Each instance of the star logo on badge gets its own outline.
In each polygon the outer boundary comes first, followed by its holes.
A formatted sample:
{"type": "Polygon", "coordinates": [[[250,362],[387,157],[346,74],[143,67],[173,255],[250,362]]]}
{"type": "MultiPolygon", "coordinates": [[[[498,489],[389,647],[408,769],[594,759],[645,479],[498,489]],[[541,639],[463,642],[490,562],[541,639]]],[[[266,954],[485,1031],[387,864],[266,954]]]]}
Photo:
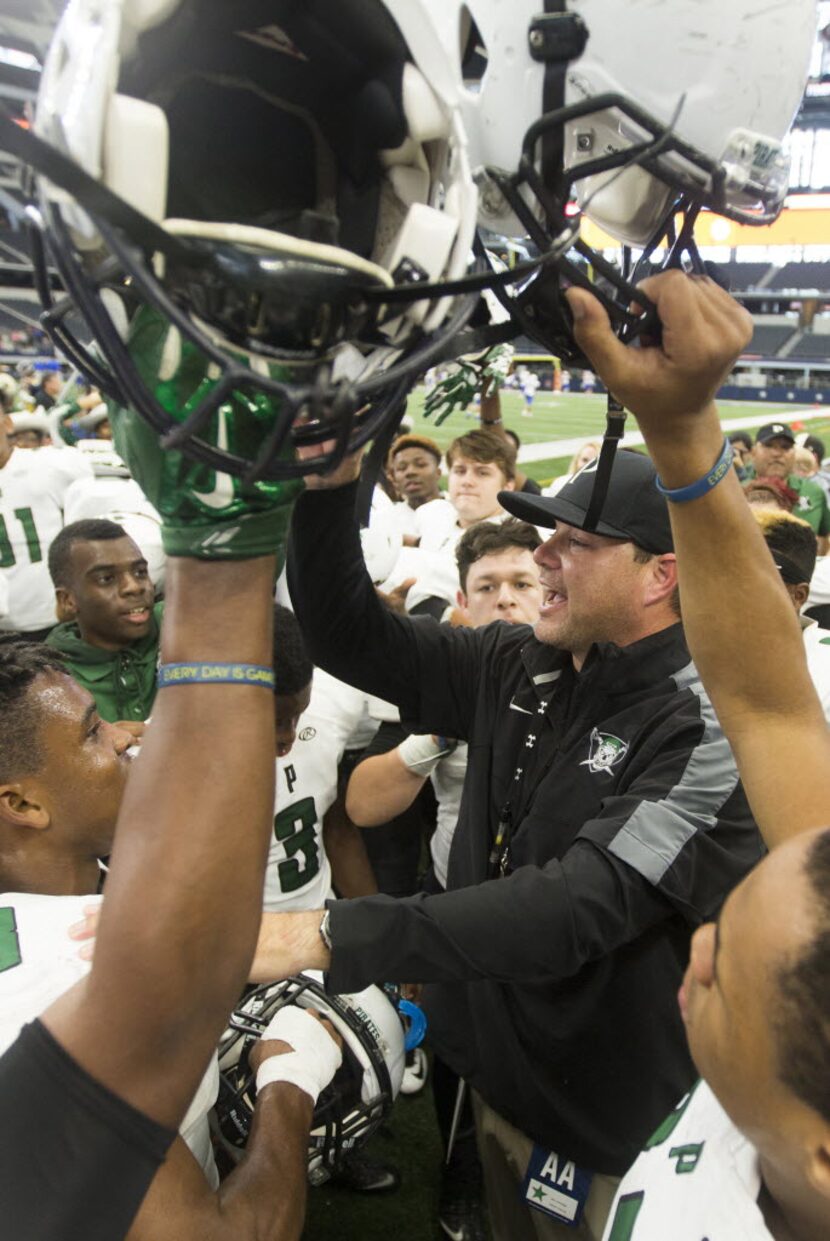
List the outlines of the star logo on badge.
{"type": "Polygon", "coordinates": [[[541,1186],[537,1186],[533,1191],[533,1197],[539,1201],[544,1201],[545,1195],[545,1189],[541,1186]]]}

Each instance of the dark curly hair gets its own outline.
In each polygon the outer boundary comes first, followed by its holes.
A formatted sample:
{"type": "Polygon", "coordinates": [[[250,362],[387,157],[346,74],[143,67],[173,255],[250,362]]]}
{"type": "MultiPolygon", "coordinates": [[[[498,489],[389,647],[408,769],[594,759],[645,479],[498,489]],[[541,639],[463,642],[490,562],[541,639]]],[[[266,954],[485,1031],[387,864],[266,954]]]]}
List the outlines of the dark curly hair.
{"type": "Polygon", "coordinates": [[[41,736],[41,721],[30,691],[37,678],[46,672],[67,672],[62,657],[44,644],[31,642],[17,634],[0,635],[0,721],[0,783],[5,783],[40,770],[44,760],[41,736]]]}

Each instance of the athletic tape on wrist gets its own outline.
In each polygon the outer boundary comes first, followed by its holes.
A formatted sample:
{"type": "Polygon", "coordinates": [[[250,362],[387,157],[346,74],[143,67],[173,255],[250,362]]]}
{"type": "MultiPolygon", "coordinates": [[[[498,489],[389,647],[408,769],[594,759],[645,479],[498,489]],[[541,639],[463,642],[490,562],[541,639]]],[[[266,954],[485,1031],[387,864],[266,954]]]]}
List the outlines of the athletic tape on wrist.
{"type": "Polygon", "coordinates": [[[724,438],[723,448],[717,460],[711,470],[705,475],[696,481],[686,486],[675,489],[666,488],[659,478],[655,480],[658,491],[668,500],[673,503],[684,503],[701,497],[716,487],[729,472],[732,466],[734,453],[732,445],[728,439],[724,438]]]}
{"type": "Polygon", "coordinates": [[[278,1011],[261,1035],[262,1039],[280,1039],[295,1049],[291,1052],[268,1057],[257,1070],[256,1083],[257,1091],[274,1082],[286,1082],[295,1085],[309,1095],[315,1104],[320,1093],[329,1084],[342,1061],[342,1051],[324,1026],[309,1013],[292,1004],[278,1011]]]}
{"type": "Polygon", "coordinates": [[[411,734],[397,748],[399,756],[403,762],[414,774],[425,777],[431,775],[441,758],[452,752],[453,747],[448,744],[442,737],[437,743],[430,734],[411,734]]]}
{"type": "Polygon", "coordinates": [[[158,669],[157,682],[159,688],[191,684],[230,684],[265,688],[273,692],[275,685],[275,677],[273,669],[269,666],[231,662],[205,662],[196,661],[161,664],[158,669]]]}

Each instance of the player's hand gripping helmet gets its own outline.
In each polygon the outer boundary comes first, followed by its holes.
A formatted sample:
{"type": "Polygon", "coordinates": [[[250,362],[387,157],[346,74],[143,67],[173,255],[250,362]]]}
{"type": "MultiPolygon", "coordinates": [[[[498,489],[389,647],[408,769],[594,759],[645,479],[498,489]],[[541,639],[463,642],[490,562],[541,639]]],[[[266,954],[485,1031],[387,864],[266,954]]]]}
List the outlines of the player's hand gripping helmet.
{"type": "MultiPolygon", "coordinates": [[[[752,0],[374,0],[241,0],[70,0],[46,62],[36,128],[53,153],[33,138],[23,156],[36,163],[48,245],[69,295],[48,312],[45,322],[65,352],[112,397],[130,405],[182,450],[218,468],[253,478],[279,478],[329,466],[391,421],[414,378],[437,360],[473,351],[460,334],[484,284],[499,292],[514,325],[566,360],[575,357],[562,280],[593,286],[626,338],[655,323],[628,310],[634,284],[664,241],[669,265],[698,264],[691,227],[702,205],[744,223],[769,223],[783,204],[788,174],[781,147],[801,96],[815,31],[815,0],[763,6],[752,0]],[[483,229],[531,238],[539,255],[507,271],[468,274],[477,217],[483,229]],[[642,256],[615,265],[587,247],[577,233],[582,211],[642,256]],[[287,452],[292,441],[322,445],[335,431],[335,449],[296,463],[287,452]],[[76,307],[103,357],[97,364],[71,326],[76,307]]],[[[503,325],[477,348],[510,335],[503,325]]],[[[40,295],[53,301],[44,275],[40,295]]]]}
{"type": "Polygon", "coordinates": [[[702,272],[691,229],[702,206],[745,225],[772,223],[783,206],[789,183],[789,160],[782,147],[802,98],[817,28],[816,0],[788,0],[787,5],[760,5],[754,0],[627,0],[449,0],[439,6],[448,37],[454,26],[468,30],[467,92],[462,107],[480,196],[479,223],[500,235],[529,235],[544,263],[509,306],[521,328],[563,359],[577,361],[562,280],[593,289],[625,337],[634,338],[649,322],[628,312],[636,281],[664,267],[685,265],[702,272]],[[623,245],[622,262],[613,265],[578,237],[579,217],[583,213],[623,245]],[[659,268],[650,261],[658,246],[667,252],[659,268]],[[629,248],[640,251],[634,263],[629,248]]]}
{"type": "Polygon", "coordinates": [[[344,1154],[365,1142],[387,1116],[398,1093],[404,1069],[405,1032],[401,1017],[382,990],[374,985],[355,995],[329,996],[325,992],[317,974],[309,973],[251,991],[234,1011],[219,1047],[220,1090],[215,1113],[222,1145],[232,1154],[242,1155],[249,1134],[255,1101],[255,1074],[249,1064],[249,1052],[278,1009],[290,1004],[314,1009],[329,1019],[343,1040],[343,1062],[330,1085],[321,1093],[314,1112],[309,1143],[309,1178],[313,1184],[325,1182],[344,1154]]]}

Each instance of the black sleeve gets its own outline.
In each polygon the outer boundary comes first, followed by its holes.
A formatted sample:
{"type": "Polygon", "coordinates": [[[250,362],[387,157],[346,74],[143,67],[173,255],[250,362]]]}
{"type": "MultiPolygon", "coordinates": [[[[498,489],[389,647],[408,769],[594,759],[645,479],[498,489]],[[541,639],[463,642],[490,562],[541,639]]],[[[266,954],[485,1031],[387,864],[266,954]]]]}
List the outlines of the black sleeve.
{"type": "Polygon", "coordinates": [[[176,1133],[161,1127],[112,1093],[81,1068],[38,1020],[23,1028],[17,1040],[0,1059],[0,1107],[4,1121],[0,1127],[0,1202],[2,1206],[2,1235],[16,1241],[118,1241],[127,1234],[149,1186],[176,1133]]]}
{"type": "Polygon", "coordinates": [[[393,613],[381,604],[365,568],[354,511],[357,483],[330,490],[304,492],[296,503],[292,518],[287,565],[290,595],[312,661],[345,682],[397,705],[405,721],[417,730],[465,739],[482,671],[478,631],[440,625],[427,618],[413,619],[393,613]]]}
{"type": "Polygon", "coordinates": [[[398,721],[382,721],[372,740],[362,752],[356,766],[368,758],[387,753],[395,748],[410,735],[409,730],[398,721]]]}
{"type": "Polygon", "coordinates": [[[524,866],[509,876],[438,895],[396,899],[380,896],[330,902],[333,957],[326,984],[332,993],[354,992],[371,983],[403,976],[421,982],[485,979],[517,981],[570,978],[584,965],[631,941],[672,914],[670,901],[637,872],[586,841],[576,841],[562,861],[554,860],[542,867],[524,866]]]}

